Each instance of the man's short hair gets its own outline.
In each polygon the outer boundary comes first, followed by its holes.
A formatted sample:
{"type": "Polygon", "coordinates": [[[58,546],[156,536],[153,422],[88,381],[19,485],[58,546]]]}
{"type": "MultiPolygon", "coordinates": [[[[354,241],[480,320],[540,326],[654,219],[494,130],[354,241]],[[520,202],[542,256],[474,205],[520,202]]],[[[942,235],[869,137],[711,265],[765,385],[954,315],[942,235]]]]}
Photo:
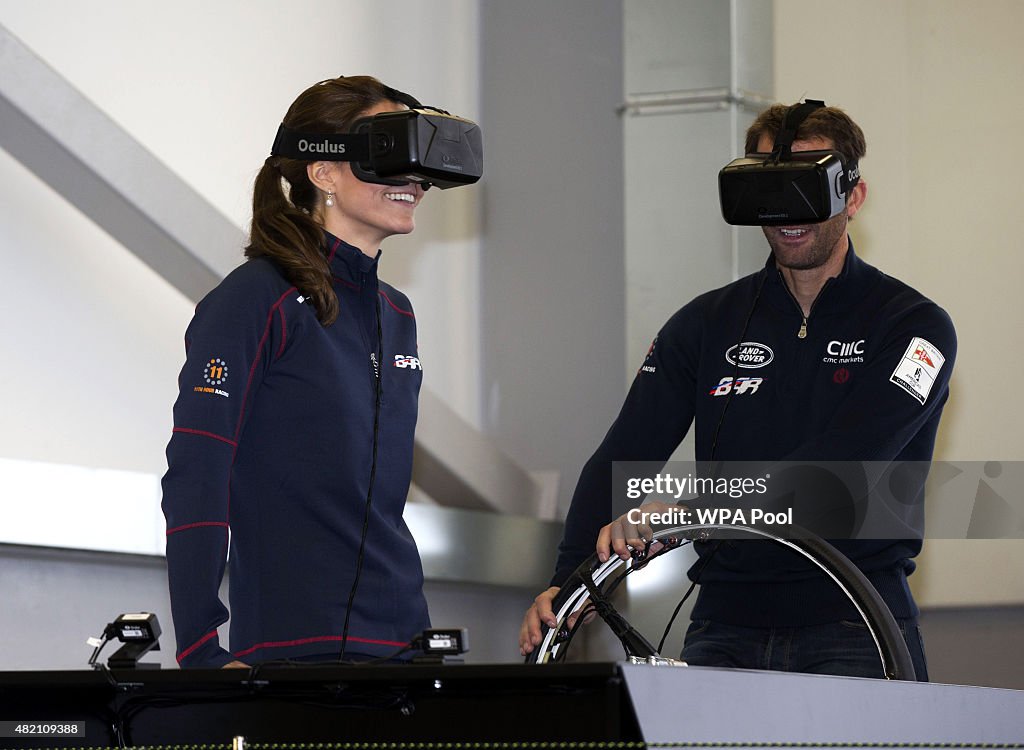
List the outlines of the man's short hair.
{"type": "MultiPolygon", "coordinates": [[[[838,151],[848,160],[860,161],[866,153],[866,141],[862,130],[844,111],[836,107],[827,106],[813,110],[797,128],[796,140],[818,137],[830,140],[838,151]]],[[[749,127],[746,134],[745,153],[754,153],[758,151],[758,143],[763,135],[767,135],[773,141],[781,128],[790,106],[776,103],[762,112],[749,127]]]]}

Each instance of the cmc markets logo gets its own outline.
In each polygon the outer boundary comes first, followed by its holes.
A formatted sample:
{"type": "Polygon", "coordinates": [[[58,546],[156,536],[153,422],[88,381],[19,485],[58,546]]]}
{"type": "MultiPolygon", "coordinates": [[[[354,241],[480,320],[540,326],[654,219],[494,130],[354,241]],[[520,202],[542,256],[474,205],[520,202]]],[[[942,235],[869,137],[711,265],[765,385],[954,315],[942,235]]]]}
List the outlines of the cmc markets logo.
{"type": "Polygon", "coordinates": [[[766,345],[756,342],[743,342],[728,349],[724,358],[731,364],[743,368],[758,368],[768,365],[774,358],[774,354],[771,348],[766,345]]]}
{"type": "Polygon", "coordinates": [[[827,355],[836,356],[844,356],[859,355],[864,353],[865,340],[860,340],[852,342],[843,342],[834,340],[829,342],[826,348],[827,355]]]}
{"type": "Polygon", "coordinates": [[[826,347],[826,355],[821,360],[826,363],[838,364],[859,363],[864,362],[864,356],[866,341],[862,339],[860,340],[845,342],[837,340],[833,340],[829,341],[826,347]]]}

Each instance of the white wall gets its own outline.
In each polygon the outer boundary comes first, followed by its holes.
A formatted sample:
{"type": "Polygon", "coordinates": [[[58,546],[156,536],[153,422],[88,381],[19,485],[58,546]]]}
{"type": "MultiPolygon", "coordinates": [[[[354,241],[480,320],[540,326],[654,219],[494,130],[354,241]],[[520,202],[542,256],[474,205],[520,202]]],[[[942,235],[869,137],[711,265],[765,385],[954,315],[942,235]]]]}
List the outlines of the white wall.
{"type": "MultiPolygon", "coordinates": [[[[871,263],[914,286],[946,308],[958,329],[959,354],[936,450],[937,460],[1024,460],[1024,402],[1016,392],[1015,379],[1024,366],[1024,348],[1020,328],[1024,306],[1019,289],[1024,271],[1024,256],[1018,248],[1021,190],[1014,157],[1024,128],[1024,102],[1018,94],[1024,75],[1024,52],[1018,34],[1024,26],[1024,4],[1010,0],[864,0],[853,4],[836,0],[775,0],[775,95],[783,102],[811,96],[845,108],[865,130],[869,150],[861,168],[869,187],[869,196],[851,231],[859,253],[871,263]]],[[[927,542],[919,573],[911,578],[920,601],[927,605],[1024,602],[1024,541],[934,541],[927,542]]]]}

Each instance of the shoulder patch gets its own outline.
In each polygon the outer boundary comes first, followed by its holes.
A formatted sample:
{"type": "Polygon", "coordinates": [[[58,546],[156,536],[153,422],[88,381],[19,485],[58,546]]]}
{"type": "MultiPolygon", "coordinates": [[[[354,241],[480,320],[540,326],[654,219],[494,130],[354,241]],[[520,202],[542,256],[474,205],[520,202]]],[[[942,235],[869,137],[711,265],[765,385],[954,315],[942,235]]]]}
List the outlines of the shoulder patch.
{"type": "Polygon", "coordinates": [[[638,370],[638,374],[643,373],[652,373],[656,372],[656,366],[651,362],[658,339],[658,335],[653,340],[649,348],[642,365],[638,370]]]}
{"type": "Polygon", "coordinates": [[[890,377],[890,381],[900,387],[923,405],[926,401],[937,376],[946,359],[935,346],[923,338],[915,337],[911,341],[903,356],[890,377]]]}
{"type": "Polygon", "coordinates": [[[202,377],[206,385],[197,385],[193,386],[193,392],[220,396],[226,398],[230,395],[225,384],[228,379],[229,368],[226,361],[218,357],[213,357],[204,363],[202,377]]]}

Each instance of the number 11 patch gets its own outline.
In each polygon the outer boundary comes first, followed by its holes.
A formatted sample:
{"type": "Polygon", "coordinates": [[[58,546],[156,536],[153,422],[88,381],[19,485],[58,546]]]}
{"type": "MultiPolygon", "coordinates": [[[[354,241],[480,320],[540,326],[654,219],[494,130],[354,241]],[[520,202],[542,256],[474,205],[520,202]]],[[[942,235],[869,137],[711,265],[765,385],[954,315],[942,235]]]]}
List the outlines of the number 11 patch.
{"type": "Polygon", "coordinates": [[[890,382],[899,386],[923,405],[926,401],[938,373],[946,359],[936,347],[923,338],[914,337],[890,378],[890,382]]]}

